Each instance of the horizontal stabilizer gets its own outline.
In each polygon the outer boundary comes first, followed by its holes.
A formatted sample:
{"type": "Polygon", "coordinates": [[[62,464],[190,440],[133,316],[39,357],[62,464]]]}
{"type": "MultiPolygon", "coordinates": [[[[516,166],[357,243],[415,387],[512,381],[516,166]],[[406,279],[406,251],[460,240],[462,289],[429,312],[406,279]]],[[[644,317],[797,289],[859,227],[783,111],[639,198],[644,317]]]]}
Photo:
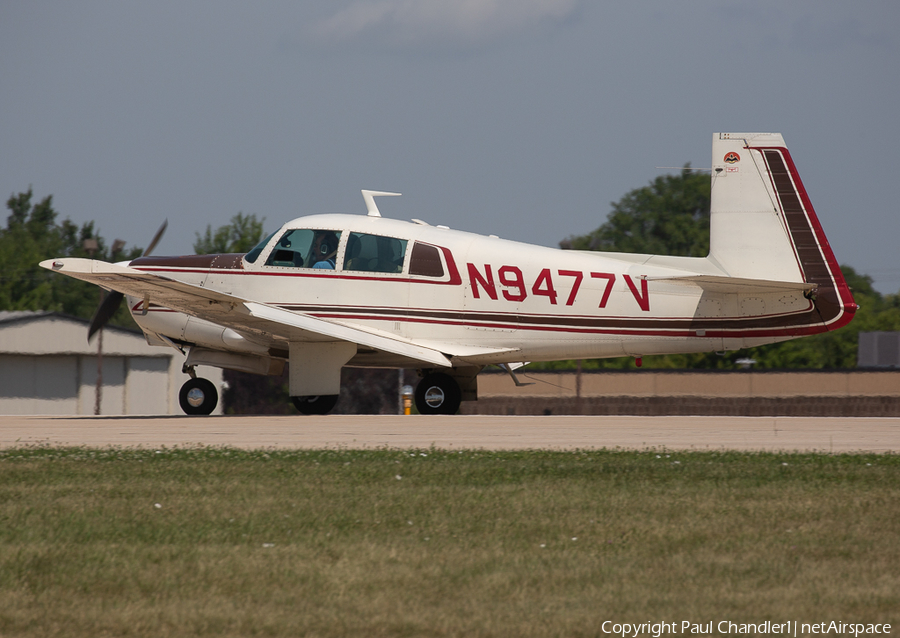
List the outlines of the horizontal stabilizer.
{"type": "Polygon", "coordinates": [[[751,292],[770,293],[785,291],[793,291],[806,292],[815,291],[818,285],[814,283],[765,280],[702,275],[694,276],[658,277],[647,277],[647,281],[658,281],[677,284],[694,285],[711,292],[738,292],[744,295],[751,292]]]}

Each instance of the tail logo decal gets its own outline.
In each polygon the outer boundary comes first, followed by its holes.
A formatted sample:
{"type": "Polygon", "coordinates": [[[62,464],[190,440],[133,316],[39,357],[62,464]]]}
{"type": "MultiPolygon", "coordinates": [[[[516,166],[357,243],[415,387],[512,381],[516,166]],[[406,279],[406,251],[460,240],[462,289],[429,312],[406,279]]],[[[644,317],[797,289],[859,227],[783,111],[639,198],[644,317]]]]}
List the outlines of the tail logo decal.
{"type": "Polygon", "coordinates": [[[728,152],[725,156],[723,161],[728,164],[735,164],[740,161],[740,157],[738,153],[734,152],[728,152]]]}

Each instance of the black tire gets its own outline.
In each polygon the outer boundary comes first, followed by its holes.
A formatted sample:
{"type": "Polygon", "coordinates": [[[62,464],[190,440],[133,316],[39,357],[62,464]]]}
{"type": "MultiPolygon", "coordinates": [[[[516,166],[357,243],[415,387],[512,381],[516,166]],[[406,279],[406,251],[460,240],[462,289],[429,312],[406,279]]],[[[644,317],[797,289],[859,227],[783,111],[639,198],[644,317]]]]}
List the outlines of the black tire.
{"type": "Polygon", "coordinates": [[[339,395],[320,395],[316,396],[304,396],[290,397],[297,410],[305,415],[324,415],[329,413],[336,405],[338,401],[339,395]]]}
{"type": "Polygon", "coordinates": [[[461,403],[461,391],[457,382],[451,377],[442,373],[432,373],[425,376],[416,387],[415,396],[416,409],[423,415],[443,414],[453,415],[458,411],[461,403]]]}
{"type": "Polygon", "coordinates": [[[207,379],[199,378],[193,378],[184,383],[179,393],[179,400],[182,410],[189,415],[210,415],[215,408],[218,402],[218,394],[214,384],[207,379]]]}

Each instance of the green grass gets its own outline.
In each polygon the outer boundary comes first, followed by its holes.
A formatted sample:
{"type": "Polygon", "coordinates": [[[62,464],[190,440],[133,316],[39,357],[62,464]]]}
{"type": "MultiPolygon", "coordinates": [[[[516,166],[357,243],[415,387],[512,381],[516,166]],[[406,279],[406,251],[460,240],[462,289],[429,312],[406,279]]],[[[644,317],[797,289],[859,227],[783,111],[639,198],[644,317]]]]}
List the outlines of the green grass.
{"type": "Polygon", "coordinates": [[[596,636],[602,622],[714,621],[761,622],[765,620],[898,622],[900,594],[900,456],[592,451],[588,452],[509,452],[414,450],[252,452],[224,449],[103,450],[32,448],[0,451],[0,636],[596,636]]]}

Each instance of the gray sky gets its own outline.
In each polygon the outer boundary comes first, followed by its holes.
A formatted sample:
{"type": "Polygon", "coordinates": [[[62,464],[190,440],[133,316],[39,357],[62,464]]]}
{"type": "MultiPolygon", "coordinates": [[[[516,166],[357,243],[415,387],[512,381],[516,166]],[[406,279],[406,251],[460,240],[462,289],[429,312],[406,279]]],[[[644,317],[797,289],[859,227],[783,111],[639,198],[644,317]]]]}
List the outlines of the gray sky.
{"type": "Polygon", "coordinates": [[[900,2],[809,0],[600,2],[584,0],[324,0],[264,2],[47,2],[31,0],[0,4],[0,196],[33,188],[36,199],[52,193],[57,211],[79,224],[95,219],[103,236],[145,246],[164,217],[171,223],[157,254],[191,253],[196,233],[225,224],[238,211],[264,218],[267,231],[294,217],[317,212],[365,212],[360,189],[400,191],[404,197],[380,200],[382,214],[550,246],[569,235],[589,232],[605,221],[612,202],[674,166],[708,167],[713,132],[783,132],[838,260],[874,277],[880,292],[900,290],[898,187],[888,152],[900,139],[900,2]]]}

